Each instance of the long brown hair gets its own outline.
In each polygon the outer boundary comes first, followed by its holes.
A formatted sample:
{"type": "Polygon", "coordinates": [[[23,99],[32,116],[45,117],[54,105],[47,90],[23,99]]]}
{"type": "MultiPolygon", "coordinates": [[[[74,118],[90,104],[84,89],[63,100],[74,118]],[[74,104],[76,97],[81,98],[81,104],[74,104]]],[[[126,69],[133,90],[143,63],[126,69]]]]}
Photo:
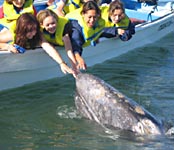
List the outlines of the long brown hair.
{"type": "Polygon", "coordinates": [[[15,34],[16,34],[15,36],[15,40],[14,42],[22,47],[27,48],[32,48],[32,49],[36,47],[41,41],[41,35],[39,23],[34,15],[29,13],[23,13],[25,14],[21,14],[21,15],[17,20],[15,34]],[[35,35],[32,39],[28,39],[26,36],[27,32],[31,32],[32,30],[36,30],[36,34],[35,35]]]}

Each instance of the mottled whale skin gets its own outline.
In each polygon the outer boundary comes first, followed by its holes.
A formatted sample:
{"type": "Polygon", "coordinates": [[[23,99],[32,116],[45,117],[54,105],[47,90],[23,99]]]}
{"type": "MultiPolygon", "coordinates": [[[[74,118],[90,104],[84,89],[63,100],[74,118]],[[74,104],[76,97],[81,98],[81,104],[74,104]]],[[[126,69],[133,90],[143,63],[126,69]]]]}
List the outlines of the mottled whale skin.
{"type": "Polygon", "coordinates": [[[77,109],[80,113],[82,116],[95,121],[102,125],[102,126],[109,127],[131,131],[138,134],[143,135],[159,135],[164,134],[162,122],[158,120],[149,112],[144,108],[138,104],[136,102],[125,96],[120,92],[110,85],[108,84],[103,80],[91,74],[85,73],[81,73],[77,76],[76,81],[76,87],[75,104],[77,109]]]}

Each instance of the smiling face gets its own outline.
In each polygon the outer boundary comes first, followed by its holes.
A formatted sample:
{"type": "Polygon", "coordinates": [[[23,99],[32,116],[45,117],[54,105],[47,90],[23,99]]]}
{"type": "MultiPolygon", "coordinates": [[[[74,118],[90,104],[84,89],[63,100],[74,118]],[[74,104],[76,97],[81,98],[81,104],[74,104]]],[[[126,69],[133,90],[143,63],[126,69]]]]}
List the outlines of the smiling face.
{"type": "Polygon", "coordinates": [[[55,18],[53,16],[50,16],[46,17],[43,21],[42,25],[45,29],[47,31],[51,34],[54,34],[56,31],[57,22],[55,18]]]}
{"type": "Polygon", "coordinates": [[[125,16],[123,11],[121,10],[123,9],[115,9],[111,15],[110,13],[110,18],[114,24],[119,23],[125,16]]]}
{"type": "Polygon", "coordinates": [[[14,6],[16,6],[18,8],[22,8],[25,2],[25,0],[13,0],[12,2],[14,6]]]}
{"type": "Polygon", "coordinates": [[[26,33],[26,38],[29,39],[33,39],[34,35],[35,36],[37,32],[37,26],[35,25],[33,25],[32,28],[29,28],[26,33]]]}
{"type": "Polygon", "coordinates": [[[96,10],[88,10],[86,13],[82,14],[85,22],[86,22],[87,26],[89,27],[93,27],[98,19],[98,13],[97,15],[96,10]]]}

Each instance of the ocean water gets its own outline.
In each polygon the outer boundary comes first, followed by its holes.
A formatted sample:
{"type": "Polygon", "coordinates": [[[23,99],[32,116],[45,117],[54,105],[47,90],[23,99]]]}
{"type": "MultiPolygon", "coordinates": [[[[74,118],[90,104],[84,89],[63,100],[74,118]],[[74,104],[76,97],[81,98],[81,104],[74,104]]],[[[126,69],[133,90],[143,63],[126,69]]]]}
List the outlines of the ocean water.
{"type": "MultiPolygon", "coordinates": [[[[138,136],[128,132],[119,130],[109,133],[95,122],[85,119],[78,115],[74,103],[75,83],[73,77],[69,75],[68,76],[37,83],[14,89],[0,92],[0,150],[74,150],[86,150],[90,149],[97,150],[119,150],[123,149],[136,150],[142,149],[147,150],[161,150],[166,149],[170,150],[174,149],[174,136],[159,136],[155,137],[143,136],[138,136]]],[[[168,124],[174,127],[174,110],[173,112],[174,104],[174,42],[173,44],[174,37],[172,33],[171,35],[147,47],[143,47],[135,50],[122,56],[88,68],[87,72],[95,75],[101,78],[116,88],[124,94],[137,102],[148,110],[158,118],[168,124]]]]}
{"type": "MultiPolygon", "coordinates": [[[[92,150],[140,150],[174,150],[174,136],[138,136],[130,132],[118,130],[110,132],[108,132],[95,122],[85,119],[78,115],[74,103],[75,83],[74,78],[70,75],[60,78],[56,78],[46,81],[36,83],[13,89],[0,92],[0,150],[92,150]]],[[[129,97],[147,109],[159,119],[171,126],[174,126],[174,91],[174,33],[151,45],[136,49],[131,52],[114,59],[105,62],[88,68],[87,72],[95,75],[101,78],[113,86],[125,95],[129,97]]]]}

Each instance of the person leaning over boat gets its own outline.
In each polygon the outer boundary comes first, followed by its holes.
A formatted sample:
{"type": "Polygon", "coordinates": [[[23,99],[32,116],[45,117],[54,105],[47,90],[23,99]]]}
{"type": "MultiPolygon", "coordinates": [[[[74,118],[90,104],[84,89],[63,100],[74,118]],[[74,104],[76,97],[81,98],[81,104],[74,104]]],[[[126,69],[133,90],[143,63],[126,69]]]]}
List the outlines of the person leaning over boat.
{"type": "Polygon", "coordinates": [[[46,9],[38,12],[37,16],[37,20],[38,20],[40,24],[41,30],[43,33],[45,39],[52,44],[60,46],[65,46],[65,49],[69,58],[70,58],[70,61],[75,72],[76,70],[77,72],[76,64],[76,60],[72,51],[72,47],[71,42],[69,35],[71,34],[72,30],[71,24],[70,23],[68,19],[64,17],[58,17],[56,13],[55,14],[52,10],[46,9]]]}
{"type": "Polygon", "coordinates": [[[103,32],[101,36],[101,37],[105,37],[110,38],[114,37],[118,35],[121,40],[123,41],[127,41],[131,39],[133,34],[135,34],[135,27],[133,23],[132,24],[128,16],[126,15],[123,3],[119,0],[116,0],[107,5],[99,7],[101,8],[102,15],[101,16],[105,21],[106,24],[105,25],[106,27],[103,32]],[[111,28],[112,27],[114,28],[111,28]]]}
{"type": "Polygon", "coordinates": [[[40,30],[40,28],[39,23],[34,15],[29,13],[24,13],[19,17],[18,17],[17,21],[14,21],[10,23],[7,23],[5,18],[1,19],[0,20],[0,50],[7,50],[13,53],[19,53],[18,48],[17,50],[16,45],[26,49],[34,49],[37,47],[36,46],[40,45],[49,56],[59,64],[61,69],[63,73],[70,73],[74,75],[74,71],[65,64],[67,63],[65,63],[60,55],[53,46],[50,45],[44,38],[40,30]]]}
{"type": "Polygon", "coordinates": [[[95,46],[96,42],[100,36],[104,27],[105,27],[105,23],[103,19],[100,18],[101,11],[100,10],[96,2],[92,1],[87,1],[89,2],[84,3],[83,7],[76,10],[66,15],[66,16],[72,23],[72,33],[71,40],[72,44],[73,52],[78,63],[79,68],[82,69],[86,69],[87,67],[85,61],[82,57],[81,54],[82,56],[83,47],[85,47],[91,45],[95,46]]]}
{"type": "Polygon", "coordinates": [[[36,14],[36,12],[33,5],[33,0],[4,0],[2,7],[0,10],[0,14],[1,18],[5,18],[4,17],[10,21],[16,20],[22,13],[26,13],[26,12],[34,14],[36,14]]]}
{"type": "MultiPolygon", "coordinates": [[[[52,4],[47,8],[52,10],[59,16],[64,16],[69,13],[77,9],[82,7],[82,5],[86,2],[90,0],[54,0],[54,3],[53,0],[50,0],[50,3],[49,0],[47,0],[49,1],[47,2],[52,4]]],[[[98,3],[98,0],[93,0],[97,3],[98,3]]]]}

